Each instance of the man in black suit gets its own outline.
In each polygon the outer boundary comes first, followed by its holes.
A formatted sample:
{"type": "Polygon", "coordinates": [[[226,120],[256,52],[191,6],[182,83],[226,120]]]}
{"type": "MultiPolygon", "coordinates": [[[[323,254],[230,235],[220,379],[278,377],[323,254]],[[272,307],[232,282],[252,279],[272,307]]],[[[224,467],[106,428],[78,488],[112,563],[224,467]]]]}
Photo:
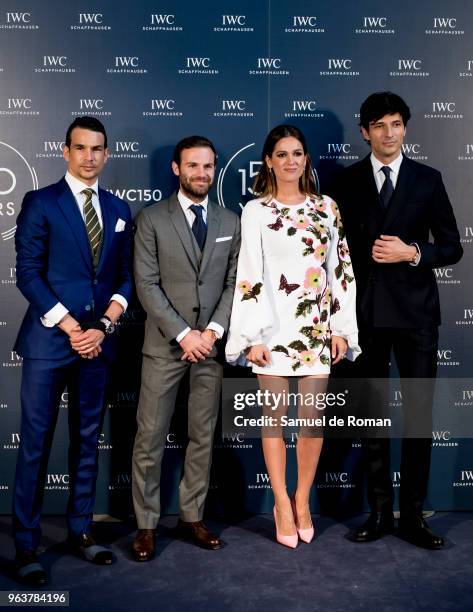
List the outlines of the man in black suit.
{"type": "MultiPolygon", "coordinates": [[[[360,112],[361,133],[371,148],[371,154],[345,170],[337,194],[347,234],[357,285],[357,306],[362,354],[356,363],[357,374],[369,378],[388,378],[391,351],[393,351],[402,383],[406,434],[402,442],[399,534],[413,544],[431,549],[443,547],[443,539],[434,534],[423,519],[422,508],[427,492],[431,450],[431,435],[411,433],[410,427],[423,419],[424,433],[430,423],[433,390],[436,367],[440,310],[438,291],[433,268],[455,264],[462,256],[459,234],[451,205],[439,172],[404,156],[401,150],[410,114],[409,108],[399,96],[388,91],[371,94],[363,103],[360,112]],[[430,380],[421,393],[413,393],[407,379],[430,380]]],[[[352,539],[358,542],[372,541],[393,530],[393,489],[390,473],[390,447],[388,438],[362,439],[363,454],[366,463],[368,500],[372,511],[368,520],[353,532],[352,539]]]]}

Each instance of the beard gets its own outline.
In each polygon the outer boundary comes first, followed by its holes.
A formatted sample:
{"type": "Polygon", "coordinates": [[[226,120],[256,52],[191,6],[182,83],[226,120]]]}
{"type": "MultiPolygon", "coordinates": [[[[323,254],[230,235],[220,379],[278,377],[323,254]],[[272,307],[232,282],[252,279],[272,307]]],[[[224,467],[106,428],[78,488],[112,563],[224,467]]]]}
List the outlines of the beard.
{"type": "Polygon", "coordinates": [[[205,198],[209,192],[212,185],[212,181],[210,181],[206,184],[202,186],[198,186],[194,184],[195,179],[191,180],[186,175],[181,174],[179,178],[180,178],[180,185],[182,190],[186,193],[193,196],[205,198]]]}

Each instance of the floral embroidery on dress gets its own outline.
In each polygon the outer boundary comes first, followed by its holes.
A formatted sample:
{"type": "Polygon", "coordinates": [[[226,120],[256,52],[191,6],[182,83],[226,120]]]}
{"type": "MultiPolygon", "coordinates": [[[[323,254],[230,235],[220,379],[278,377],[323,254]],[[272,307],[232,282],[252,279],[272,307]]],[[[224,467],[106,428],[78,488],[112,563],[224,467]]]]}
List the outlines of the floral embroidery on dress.
{"type": "MultiPolygon", "coordinates": [[[[314,308],[318,309],[319,317],[315,316],[312,325],[305,325],[299,329],[299,333],[306,338],[307,342],[296,339],[285,345],[276,345],[270,350],[285,354],[292,362],[292,370],[295,371],[303,365],[312,367],[318,360],[325,365],[330,365],[331,331],[329,325],[329,317],[340,309],[340,303],[336,297],[333,302],[324,265],[327,257],[330,237],[330,231],[325,221],[330,217],[327,211],[329,205],[334,217],[333,227],[338,233],[337,255],[338,263],[334,270],[335,277],[339,280],[343,291],[347,292],[347,284],[354,281],[348,249],[341,220],[339,208],[335,202],[328,203],[321,198],[310,198],[310,208],[297,208],[295,216],[291,216],[289,206],[279,208],[275,201],[262,205],[272,208],[272,214],[276,216],[276,221],[268,225],[269,229],[279,231],[285,226],[284,221],[290,222],[286,235],[293,236],[300,230],[313,234],[314,238],[305,235],[301,237],[303,247],[302,256],[313,256],[316,264],[306,269],[304,280],[304,290],[298,298],[295,314],[295,318],[304,318],[311,314],[314,308]],[[315,237],[317,246],[314,248],[315,237]]],[[[286,276],[282,273],[279,290],[286,290],[287,296],[300,286],[288,283],[286,276]]]]}
{"type": "Polygon", "coordinates": [[[242,280],[237,284],[237,288],[242,294],[241,302],[242,301],[253,299],[258,302],[257,296],[260,294],[263,283],[256,283],[253,287],[250,282],[246,280],[242,280]]]}

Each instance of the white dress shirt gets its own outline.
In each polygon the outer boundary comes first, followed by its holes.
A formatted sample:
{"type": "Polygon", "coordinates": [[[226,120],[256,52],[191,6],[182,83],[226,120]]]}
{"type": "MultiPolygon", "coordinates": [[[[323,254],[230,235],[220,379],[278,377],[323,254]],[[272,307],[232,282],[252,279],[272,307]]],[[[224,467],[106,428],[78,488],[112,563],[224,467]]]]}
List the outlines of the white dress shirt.
{"type": "MultiPolygon", "coordinates": [[[[98,197],[98,180],[92,185],[87,185],[83,183],[66,171],[65,180],[69,186],[75,199],[81,215],[85,224],[84,207],[86,196],[81,192],[85,189],[93,189],[92,204],[97,214],[99,222],[101,228],[103,228],[103,223],[100,205],[98,197]]],[[[69,311],[62,303],[58,302],[56,305],[41,317],[41,321],[45,327],[53,327],[58,324],[69,311]]],[[[128,305],[127,300],[122,296],[118,294],[113,294],[109,301],[116,301],[126,310],[128,305]]]]}
{"type": "MultiPolygon", "coordinates": [[[[190,227],[191,229],[196,216],[190,208],[190,206],[197,204],[179,190],[177,196],[179,202],[190,227]]],[[[219,324],[211,320],[207,326],[207,329],[214,331],[218,339],[222,339],[224,332],[224,328],[219,324]]],[[[207,223],[207,218],[208,196],[206,196],[204,200],[198,204],[203,207],[202,215],[204,222],[207,223]]],[[[191,327],[187,327],[175,338],[178,343],[191,331],[191,327]]]]}
{"type": "Polygon", "coordinates": [[[385,165],[389,167],[391,170],[390,176],[394,190],[396,187],[397,181],[402,160],[402,153],[400,153],[398,157],[389,164],[385,164],[384,164],[377,159],[372,152],[370,158],[377,187],[379,193],[386,179],[385,175],[381,170],[385,165]]]}
{"type": "MultiPolygon", "coordinates": [[[[375,155],[371,153],[370,159],[378,192],[380,192],[386,178],[385,174],[381,170],[384,166],[388,166],[391,170],[390,176],[393,187],[395,190],[403,157],[401,152],[398,157],[389,164],[384,164],[377,159],[375,155]]],[[[420,261],[421,252],[417,243],[411,243],[410,246],[415,246],[418,253],[418,259],[414,262],[409,262],[411,266],[417,266],[420,261]]]]}
{"type": "MultiPolygon", "coordinates": [[[[179,190],[177,196],[179,202],[185,215],[191,229],[196,216],[192,210],[190,210],[190,206],[197,204],[189,198],[179,190]]],[[[204,200],[197,205],[202,206],[202,214],[204,222],[207,223],[207,218],[208,196],[206,196],[204,200]]]]}

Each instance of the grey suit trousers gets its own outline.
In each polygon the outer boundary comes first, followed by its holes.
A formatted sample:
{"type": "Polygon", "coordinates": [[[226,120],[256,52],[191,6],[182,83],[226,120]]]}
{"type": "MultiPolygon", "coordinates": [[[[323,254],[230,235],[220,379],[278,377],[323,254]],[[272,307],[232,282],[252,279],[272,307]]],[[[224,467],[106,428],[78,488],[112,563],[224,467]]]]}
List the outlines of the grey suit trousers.
{"type": "Polygon", "coordinates": [[[138,529],[155,529],[160,517],[160,487],[162,458],[178,391],[179,384],[190,367],[190,390],[188,400],[188,443],[185,455],[184,472],[179,488],[179,515],[182,520],[192,522],[201,520],[209,484],[213,438],[219,407],[222,376],[222,366],[210,357],[195,364],[177,359],[145,355],[143,359],[141,388],[137,416],[138,429],[134,447],[132,473],[133,479],[132,494],[138,529]]]}

